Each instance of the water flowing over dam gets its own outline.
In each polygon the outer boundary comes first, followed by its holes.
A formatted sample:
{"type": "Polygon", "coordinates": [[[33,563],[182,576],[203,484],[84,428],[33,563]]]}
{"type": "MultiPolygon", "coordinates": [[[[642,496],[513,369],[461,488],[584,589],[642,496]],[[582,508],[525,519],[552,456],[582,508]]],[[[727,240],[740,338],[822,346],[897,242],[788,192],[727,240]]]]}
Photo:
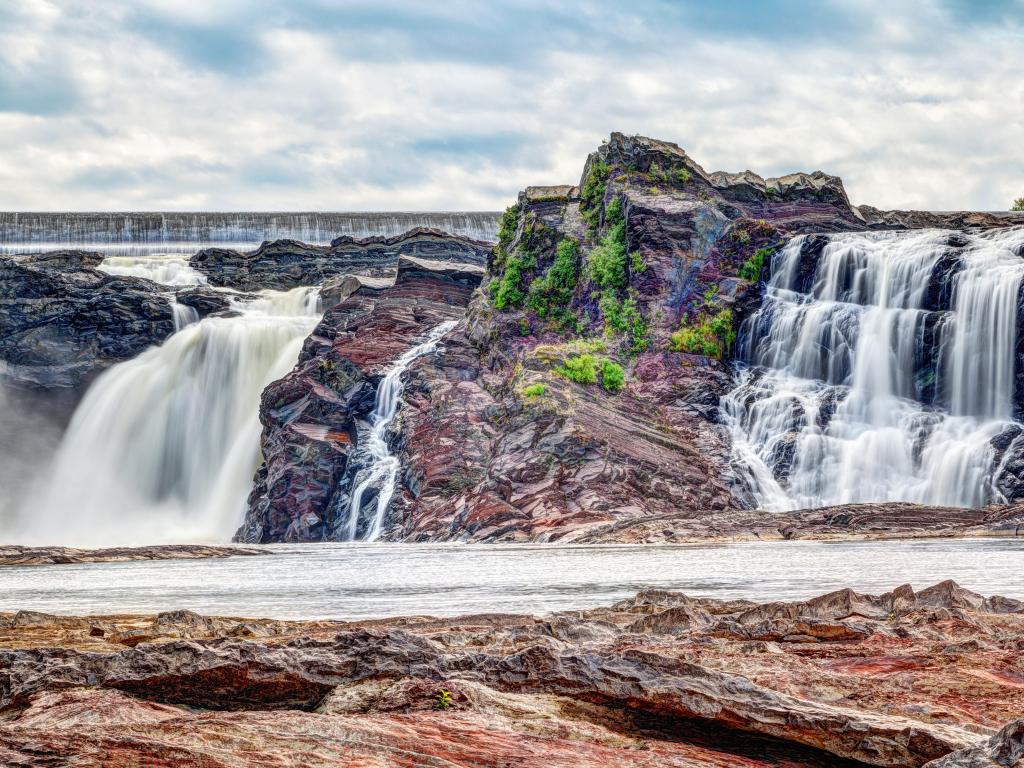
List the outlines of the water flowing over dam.
{"type": "Polygon", "coordinates": [[[1017,421],[1018,310],[1024,271],[1024,229],[974,234],[939,232],[844,234],[796,238],[776,255],[764,302],[742,327],[738,353],[745,365],[735,389],[722,401],[723,416],[732,433],[734,459],[759,507],[780,510],[869,501],[905,501],[975,507],[1004,499],[1002,461],[1023,433],[1017,421]]]}
{"type": "Polygon", "coordinates": [[[139,212],[115,213],[68,213],[0,212],[0,252],[44,251],[70,247],[104,252],[109,255],[136,256],[153,252],[170,253],[190,253],[210,244],[241,249],[252,248],[267,240],[294,239],[313,244],[326,244],[338,236],[395,236],[416,227],[429,227],[483,241],[496,241],[500,212],[321,212],[155,213],[139,212]]]}

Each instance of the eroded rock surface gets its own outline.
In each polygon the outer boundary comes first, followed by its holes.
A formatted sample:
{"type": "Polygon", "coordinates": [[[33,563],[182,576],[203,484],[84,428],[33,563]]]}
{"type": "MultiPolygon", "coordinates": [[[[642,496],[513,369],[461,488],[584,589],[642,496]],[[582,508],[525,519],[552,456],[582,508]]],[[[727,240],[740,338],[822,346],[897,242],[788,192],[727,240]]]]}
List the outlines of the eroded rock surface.
{"type": "Polygon", "coordinates": [[[79,549],[61,546],[37,547],[14,545],[0,545],[0,566],[68,564],[95,562],[118,562],[148,560],[189,559],[272,554],[269,550],[231,546],[221,546],[185,544],[181,545],[161,545],[138,547],[124,547],[97,549],[79,549]]]}
{"type": "Polygon", "coordinates": [[[151,617],[53,617],[23,614],[0,616],[0,712],[0,754],[7,765],[34,765],[32,759],[110,766],[135,765],[142,755],[166,765],[394,765],[855,766],[919,766],[937,759],[941,766],[1015,765],[1020,747],[1019,723],[998,730],[1019,715],[1024,602],[978,595],[948,581],[917,592],[907,585],[879,597],[843,590],[806,601],[762,604],[691,597],[653,589],[606,608],[546,616],[482,615],[448,619],[408,618],[349,624],[338,622],[283,622],[204,617],[182,611],[151,617]]]}
{"type": "Polygon", "coordinates": [[[109,275],[97,269],[103,258],[101,254],[81,251],[58,251],[49,253],[0,256],[0,357],[6,377],[17,384],[45,388],[73,388],[87,382],[101,370],[109,365],[135,356],[151,345],[162,341],[174,331],[173,312],[164,288],[144,279],[109,275]]]}
{"type": "Polygon", "coordinates": [[[211,284],[246,291],[269,289],[285,290],[301,286],[319,285],[330,279],[350,274],[373,275],[393,275],[399,258],[403,256],[433,260],[484,265],[492,244],[446,233],[435,229],[419,227],[394,237],[355,238],[347,236],[337,238],[328,246],[313,245],[294,240],[280,240],[264,243],[254,251],[243,253],[225,248],[209,248],[199,251],[190,260],[191,266],[207,276],[211,284]]]}
{"type": "Polygon", "coordinates": [[[350,466],[350,459],[359,457],[360,426],[373,410],[377,385],[391,364],[439,324],[462,317],[472,291],[479,283],[483,269],[475,266],[400,257],[395,282],[389,287],[359,284],[345,300],[331,308],[305,344],[296,368],[285,378],[271,384],[263,393],[261,408],[263,463],[250,496],[247,518],[235,537],[244,542],[301,541],[343,538],[348,516],[349,499],[357,466],[350,466]]]}

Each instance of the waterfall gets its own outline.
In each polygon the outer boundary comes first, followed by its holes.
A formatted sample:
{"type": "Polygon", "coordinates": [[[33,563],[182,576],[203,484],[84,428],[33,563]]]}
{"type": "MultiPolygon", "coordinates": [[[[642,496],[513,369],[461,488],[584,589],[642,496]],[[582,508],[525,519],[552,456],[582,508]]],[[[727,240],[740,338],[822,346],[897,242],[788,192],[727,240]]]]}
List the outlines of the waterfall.
{"type": "Polygon", "coordinates": [[[993,481],[1000,467],[992,440],[1013,426],[1018,304],[1024,272],[1024,229],[977,234],[938,232],[844,234],[793,239],[775,258],[763,306],[742,326],[739,352],[743,362],[735,388],[722,400],[723,419],[731,431],[734,462],[759,505],[771,511],[870,501],[902,501],[975,507],[1001,499],[993,481]]]}
{"type": "Polygon", "coordinates": [[[289,238],[315,244],[326,244],[338,236],[395,236],[416,227],[430,227],[479,240],[496,241],[500,216],[498,212],[385,212],[341,213],[328,212],[148,213],[142,212],[120,213],[0,213],[0,253],[59,249],[70,246],[121,256],[141,256],[150,253],[191,253],[211,244],[243,250],[257,247],[262,241],[289,238]]]}
{"type": "Polygon", "coordinates": [[[59,543],[102,546],[178,541],[227,540],[241,521],[253,474],[260,461],[260,395],[268,383],[285,375],[294,365],[303,342],[318,322],[316,289],[301,288],[286,292],[265,291],[254,300],[235,297],[232,316],[197,319],[184,311],[177,319],[180,329],[161,345],[107,370],[94,382],[76,410],[55,458],[45,486],[38,489],[20,511],[11,537],[27,543],[59,543]]]}
{"type": "Polygon", "coordinates": [[[159,283],[175,287],[199,285],[207,283],[206,276],[193,269],[189,263],[189,255],[177,253],[152,253],[125,256],[106,255],[98,269],[112,275],[141,277],[159,283]]]}
{"type": "Polygon", "coordinates": [[[360,450],[369,460],[369,465],[359,471],[355,479],[355,487],[351,496],[347,528],[347,540],[356,540],[363,504],[363,498],[367,490],[372,487],[378,489],[373,517],[369,520],[364,539],[368,541],[375,541],[381,534],[387,510],[394,494],[397,474],[400,467],[398,458],[392,454],[387,443],[387,433],[399,409],[404,388],[401,377],[415,360],[434,351],[440,339],[456,325],[456,321],[448,321],[440,324],[430,331],[426,340],[404,353],[387,371],[377,389],[374,411],[371,415],[369,428],[360,443],[360,450]]]}

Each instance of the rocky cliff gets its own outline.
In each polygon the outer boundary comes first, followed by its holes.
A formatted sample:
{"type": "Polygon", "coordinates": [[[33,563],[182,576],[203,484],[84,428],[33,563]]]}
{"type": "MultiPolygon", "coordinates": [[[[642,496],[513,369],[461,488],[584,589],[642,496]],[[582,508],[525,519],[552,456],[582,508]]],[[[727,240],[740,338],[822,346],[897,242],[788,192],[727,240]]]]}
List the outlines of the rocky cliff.
{"type": "Polygon", "coordinates": [[[329,246],[317,246],[293,240],[279,240],[264,243],[254,251],[243,253],[225,248],[207,248],[196,253],[190,260],[191,267],[206,275],[211,284],[246,291],[265,289],[285,290],[301,286],[321,285],[330,279],[352,274],[369,275],[392,275],[401,256],[484,265],[492,244],[420,226],[395,237],[378,236],[363,238],[344,236],[335,238],[329,246]]]}
{"type": "MultiPolygon", "coordinates": [[[[838,178],[818,171],[765,179],[754,173],[708,173],[674,143],[615,134],[586,160],[579,185],[527,188],[504,216],[482,289],[474,295],[465,320],[446,336],[443,354],[428,355],[409,371],[403,412],[391,440],[404,471],[385,534],[395,540],[572,541],[688,539],[704,520],[717,519],[740,536],[758,526],[740,512],[753,502],[734,480],[728,436],[719,422],[718,399],[733,385],[729,366],[741,321],[760,301],[762,281],[775,251],[795,234],[914,227],[1008,226],[1017,220],[984,214],[923,214],[854,207],[838,178]]],[[[384,321],[357,337],[330,335],[328,366],[381,366],[388,356],[368,357],[365,350],[401,350],[384,321]]],[[[301,422],[305,435],[343,433],[358,442],[351,397],[334,410],[301,422]]],[[[262,537],[324,538],[328,529],[283,527],[280,523],[260,528],[262,537]]],[[[908,530],[898,504],[887,508],[892,529],[908,530]]],[[[330,463],[310,470],[320,484],[332,484],[330,463]]],[[[309,344],[300,369],[309,369],[317,352],[309,344]]],[[[388,294],[391,289],[363,284],[357,292],[388,294]]],[[[346,488],[332,485],[338,504],[345,505],[346,488]]],[[[939,527],[958,527],[949,516],[939,515],[939,527]]],[[[250,519],[264,517],[259,504],[250,507],[250,519]]],[[[304,474],[300,462],[291,462],[293,478],[304,474]]],[[[264,422],[274,422],[273,409],[264,408],[264,422]]],[[[359,396],[365,412],[370,389],[359,396]]]]}
{"type": "Polygon", "coordinates": [[[103,258],[99,253],[76,251],[58,251],[49,253],[8,256],[0,256],[0,359],[9,382],[36,387],[77,387],[108,365],[135,356],[151,345],[162,341],[174,331],[173,313],[170,300],[162,287],[143,279],[112,276],[97,269],[103,258]]]}
{"type": "Polygon", "coordinates": [[[385,286],[378,281],[350,281],[348,297],[328,310],[304,346],[297,367],[286,377],[270,385],[264,392],[261,407],[263,463],[256,476],[246,519],[235,538],[252,543],[343,538],[353,481],[361,465],[358,451],[360,426],[369,417],[382,375],[393,361],[438,324],[462,317],[473,289],[479,284],[483,271],[481,267],[400,257],[394,283],[385,286]]]}

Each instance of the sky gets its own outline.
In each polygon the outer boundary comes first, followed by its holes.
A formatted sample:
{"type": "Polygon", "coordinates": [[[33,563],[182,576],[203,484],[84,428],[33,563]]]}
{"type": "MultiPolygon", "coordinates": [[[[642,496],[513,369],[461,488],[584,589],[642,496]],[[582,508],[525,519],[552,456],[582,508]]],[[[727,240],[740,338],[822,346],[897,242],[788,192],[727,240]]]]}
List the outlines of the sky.
{"type": "Polygon", "coordinates": [[[0,210],[494,210],[506,207],[527,184],[577,183],[586,155],[614,130],[675,141],[708,171],[751,169],[765,176],[819,169],[842,177],[852,201],[890,208],[1003,210],[1024,193],[1024,0],[621,0],[535,1],[298,0],[0,0],[0,210]]]}

